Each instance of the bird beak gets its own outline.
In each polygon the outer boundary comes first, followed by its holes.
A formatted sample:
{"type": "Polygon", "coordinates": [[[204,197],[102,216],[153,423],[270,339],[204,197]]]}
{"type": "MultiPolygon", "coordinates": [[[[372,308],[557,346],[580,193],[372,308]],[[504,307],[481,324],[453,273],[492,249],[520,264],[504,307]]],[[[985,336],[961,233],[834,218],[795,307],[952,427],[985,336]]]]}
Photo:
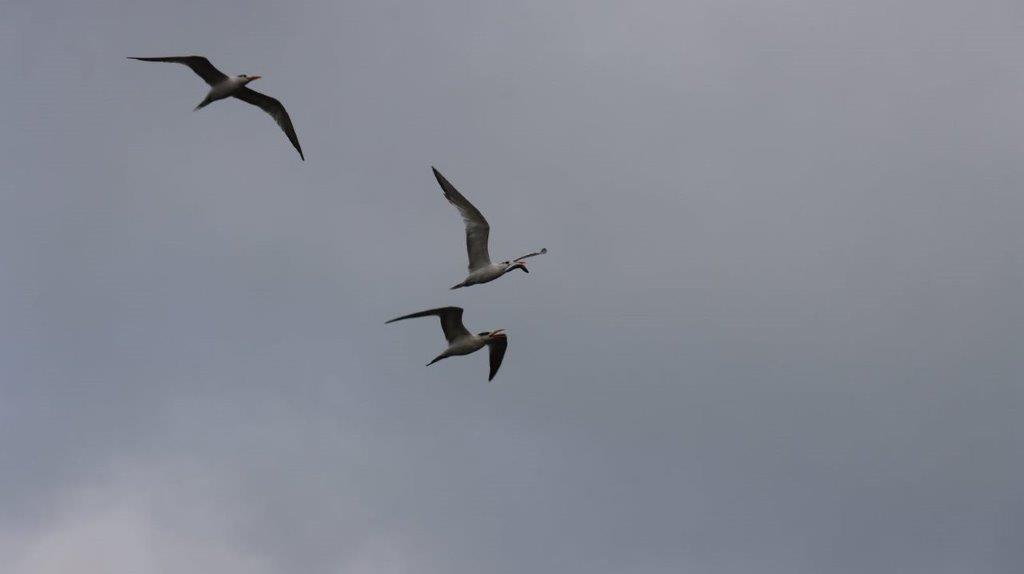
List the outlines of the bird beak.
{"type": "Polygon", "coordinates": [[[491,337],[495,337],[504,334],[505,329],[498,329],[491,332],[491,337]]]}
{"type": "Polygon", "coordinates": [[[261,79],[262,76],[256,75],[257,76],[252,76],[250,77],[250,81],[254,81],[260,79],[261,79]]]}

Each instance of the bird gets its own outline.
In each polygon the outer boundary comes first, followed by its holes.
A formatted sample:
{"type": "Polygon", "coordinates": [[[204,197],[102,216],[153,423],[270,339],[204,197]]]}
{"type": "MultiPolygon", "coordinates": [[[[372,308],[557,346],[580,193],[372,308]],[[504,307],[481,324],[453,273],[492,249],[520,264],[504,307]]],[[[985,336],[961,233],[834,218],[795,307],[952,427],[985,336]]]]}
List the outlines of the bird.
{"type": "Polygon", "coordinates": [[[477,351],[485,346],[489,346],[489,374],[488,381],[493,380],[503,360],[508,344],[508,340],[503,329],[482,332],[474,335],[467,330],[462,321],[463,308],[450,306],[426,310],[402,316],[386,321],[386,324],[407,319],[431,316],[439,316],[442,330],[448,342],[448,348],[426,365],[429,366],[443,359],[453,356],[470,354],[477,351]]]}
{"type": "Polygon", "coordinates": [[[513,260],[496,263],[491,262],[488,250],[488,242],[490,226],[480,211],[463,196],[436,168],[432,167],[434,175],[441,187],[445,197],[459,212],[465,224],[466,240],[469,262],[468,269],[469,273],[465,280],[450,288],[454,289],[489,282],[517,268],[529,274],[524,259],[547,253],[546,247],[513,260]]]}
{"type": "Polygon", "coordinates": [[[303,160],[304,156],[291,120],[285,108],[279,100],[248,88],[246,85],[262,76],[241,74],[236,76],[228,76],[220,71],[204,56],[187,56],[157,57],[129,57],[129,59],[151,62],[168,62],[186,65],[211,87],[206,96],[194,109],[194,112],[218,100],[233,97],[258,107],[270,115],[284,132],[303,160]]]}

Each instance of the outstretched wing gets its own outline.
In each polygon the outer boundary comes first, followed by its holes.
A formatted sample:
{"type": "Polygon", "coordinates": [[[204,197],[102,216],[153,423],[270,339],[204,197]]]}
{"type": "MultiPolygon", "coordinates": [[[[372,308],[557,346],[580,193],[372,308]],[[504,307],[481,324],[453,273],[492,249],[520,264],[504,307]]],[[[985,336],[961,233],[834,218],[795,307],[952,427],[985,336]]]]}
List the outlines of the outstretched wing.
{"type": "Polygon", "coordinates": [[[213,66],[207,58],[200,56],[179,56],[177,57],[130,57],[128,58],[142,61],[178,63],[188,66],[208,84],[212,86],[221,82],[228,77],[213,66]]]}
{"type": "Polygon", "coordinates": [[[489,349],[489,359],[490,369],[488,381],[492,381],[495,376],[502,363],[508,344],[507,337],[503,334],[491,339],[488,343],[489,349]]]}
{"type": "Polygon", "coordinates": [[[279,100],[246,87],[243,87],[232,93],[232,96],[258,107],[262,109],[272,117],[284,132],[303,160],[304,162],[304,156],[295,131],[289,116],[286,110],[279,100]]]}
{"type": "Polygon", "coordinates": [[[386,324],[402,320],[435,315],[440,318],[441,326],[445,336],[449,343],[459,338],[470,335],[468,331],[463,324],[462,319],[463,309],[458,307],[442,307],[423,311],[399,317],[386,321],[386,324]]]}
{"type": "Polygon", "coordinates": [[[437,169],[432,167],[433,172],[444,193],[447,200],[458,209],[465,223],[467,248],[469,260],[469,268],[470,272],[490,264],[490,259],[488,251],[489,225],[487,221],[478,209],[469,202],[437,169]]]}
{"type": "Polygon", "coordinates": [[[546,254],[548,249],[543,248],[539,251],[530,253],[520,257],[516,258],[515,261],[521,261],[525,259],[539,255],[546,254]]]}

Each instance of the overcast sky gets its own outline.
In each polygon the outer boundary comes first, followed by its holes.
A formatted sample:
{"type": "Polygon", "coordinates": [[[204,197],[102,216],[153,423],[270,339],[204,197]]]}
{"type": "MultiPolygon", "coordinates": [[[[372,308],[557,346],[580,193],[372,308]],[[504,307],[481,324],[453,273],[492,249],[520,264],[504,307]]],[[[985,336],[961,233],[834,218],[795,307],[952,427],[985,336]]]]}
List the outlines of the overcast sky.
{"type": "Polygon", "coordinates": [[[0,4],[0,556],[6,574],[576,573],[1015,573],[1024,569],[1024,160],[1024,6],[1017,0],[697,0],[650,2],[284,2],[4,1],[0,4]],[[207,87],[185,67],[125,60],[125,56],[206,55],[225,72],[264,75],[253,87],[283,100],[309,159],[304,164],[265,113],[232,99],[192,113],[207,87]],[[447,290],[466,275],[462,224],[430,173],[439,168],[492,222],[491,253],[500,260],[547,246],[531,270],[466,290],[447,290]],[[390,317],[440,305],[462,305],[471,331],[507,328],[510,344],[501,373],[488,384],[485,352],[424,367],[445,345],[435,319],[383,325],[390,317]]]}

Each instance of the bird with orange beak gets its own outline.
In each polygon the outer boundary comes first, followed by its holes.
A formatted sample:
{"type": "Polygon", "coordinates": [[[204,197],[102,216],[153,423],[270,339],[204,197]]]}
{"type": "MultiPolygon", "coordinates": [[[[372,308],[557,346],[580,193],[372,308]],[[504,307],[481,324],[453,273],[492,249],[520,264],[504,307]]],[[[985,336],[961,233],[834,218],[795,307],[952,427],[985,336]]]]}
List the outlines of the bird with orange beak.
{"type": "Polygon", "coordinates": [[[247,84],[262,77],[257,75],[250,76],[243,74],[235,76],[227,76],[212,65],[207,58],[199,56],[182,56],[178,57],[128,57],[133,60],[178,63],[188,66],[210,86],[207,96],[193,109],[198,110],[218,100],[232,97],[256,106],[270,115],[284,132],[304,161],[304,156],[289,115],[279,100],[248,88],[247,84]]]}
{"type": "Polygon", "coordinates": [[[486,346],[490,348],[489,359],[490,369],[488,381],[493,380],[503,360],[508,344],[508,339],[503,329],[499,329],[473,334],[468,331],[462,321],[463,309],[458,307],[443,307],[410,314],[395,318],[385,322],[390,323],[406,319],[430,316],[439,316],[442,329],[449,346],[439,355],[427,364],[427,367],[443,359],[453,356],[467,355],[477,351],[486,346]]]}
{"type": "Polygon", "coordinates": [[[469,275],[461,282],[450,288],[454,289],[489,282],[517,269],[529,274],[525,259],[547,253],[546,248],[514,259],[492,264],[489,256],[488,245],[490,226],[480,211],[465,198],[436,168],[432,168],[435,176],[443,191],[445,198],[456,207],[465,222],[466,240],[469,262],[469,275]]]}

